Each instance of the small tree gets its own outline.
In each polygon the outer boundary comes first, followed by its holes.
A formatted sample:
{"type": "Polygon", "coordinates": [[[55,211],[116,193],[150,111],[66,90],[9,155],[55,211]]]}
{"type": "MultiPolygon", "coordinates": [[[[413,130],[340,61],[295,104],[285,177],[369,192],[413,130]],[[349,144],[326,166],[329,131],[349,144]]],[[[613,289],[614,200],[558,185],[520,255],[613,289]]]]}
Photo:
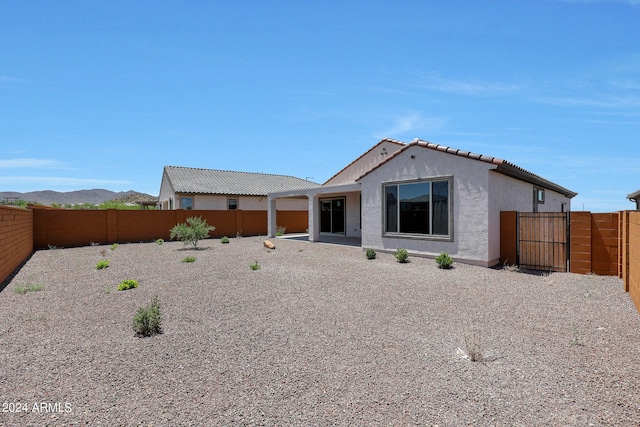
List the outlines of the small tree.
{"type": "Polygon", "coordinates": [[[179,223],[170,230],[170,238],[173,239],[177,237],[180,240],[186,245],[190,245],[196,248],[199,240],[209,237],[209,233],[215,229],[215,227],[208,225],[206,221],[200,217],[191,217],[186,219],[186,223],[179,223]]]}

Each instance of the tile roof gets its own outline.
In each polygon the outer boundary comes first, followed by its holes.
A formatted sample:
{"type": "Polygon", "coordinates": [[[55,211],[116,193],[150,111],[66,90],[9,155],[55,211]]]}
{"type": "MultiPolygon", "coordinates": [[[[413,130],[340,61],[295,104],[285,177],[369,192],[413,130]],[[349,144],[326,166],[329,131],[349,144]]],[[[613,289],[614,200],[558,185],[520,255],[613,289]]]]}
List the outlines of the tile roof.
{"type": "Polygon", "coordinates": [[[417,139],[414,140],[389,156],[382,162],[360,177],[361,178],[411,147],[417,146],[435,150],[492,164],[497,165],[496,171],[505,175],[545,188],[552,190],[571,198],[577,195],[577,193],[560,186],[520,167],[512,163],[502,159],[469,152],[425,141],[417,139]]]}
{"type": "Polygon", "coordinates": [[[284,191],[315,188],[320,186],[319,184],[299,178],[290,176],[259,173],[230,171],[209,169],[169,166],[164,166],[164,173],[167,177],[174,192],[179,193],[205,194],[265,196],[269,193],[284,191]]]}
{"type": "Polygon", "coordinates": [[[372,147],[357,158],[344,167],[327,180],[325,181],[324,185],[333,179],[358,161],[370,152],[376,149],[380,145],[386,142],[396,144],[400,147],[405,146],[405,143],[391,138],[384,138],[379,142],[372,147]]]}

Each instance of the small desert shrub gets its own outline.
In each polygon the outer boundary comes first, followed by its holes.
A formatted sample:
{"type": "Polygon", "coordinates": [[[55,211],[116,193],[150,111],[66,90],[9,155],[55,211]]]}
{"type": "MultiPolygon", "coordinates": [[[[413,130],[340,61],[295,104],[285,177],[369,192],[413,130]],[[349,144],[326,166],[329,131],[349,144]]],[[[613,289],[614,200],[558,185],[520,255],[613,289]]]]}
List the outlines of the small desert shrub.
{"type": "Polygon", "coordinates": [[[96,265],[96,269],[99,270],[109,267],[109,261],[107,258],[106,260],[102,260],[97,263],[96,265]]]}
{"type": "Polygon", "coordinates": [[[375,250],[371,248],[367,248],[365,254],[366,254],[366,258],[370,260],[375,259],[377,254],[375,250]]]}
{"type": "Polygon", "coordinates": [[[180,260],[184,263],[191,263],[196,261],[196,258],[191,256],[188,256],[180,260]]]}
{"type": "Polygon", "coordinates": [[[14,292],[18,294],[23,295],[27,293],[28,292],[33,292],[40,291],[44,288],[44,284],[38,283],[40,284],[27,284],[24,286],[19,286],[15,288],[14,287],[14,292]]]}
{"type": "Polygon", "coordinates": [[[501,268],[505,271],[514,272],[519,272],[520,270],[518,266],[514,264],[512,265],[509,264],[505,261],[503,264],[503,268],[501,268]]]}
{"type": "Polygon", "coordinates": [[[133,289],[138,287],[138,282],[135,280],[125,279],[127,280],[124,280],[119,284],[117,289],[120,291],[126,290],[133,289]]]}
{"type": "Polygon", "coordinates": [[[573,346],[580,346],[580,347],[584,346],[584,344],[581,340],[580,338],[580,334],[578,328],[574,325],[572,325],[573,333],[573,340],[569,343],[573,346]]]}
{"type": "Polygon", "coordinates": [[[394,253],[394,255],[398,261],[398,262],[402,263],[406,263],[408,261],[409,255],[407,250],[403,248],[398,248],[394,253]]]}
{"type": "Polygon", "coordinates": [[[465,350],[467,355],[471,361],[483,361],[484,357],[482,352],[481,329],[473,325],[469,325],[464,332],[465,350]]]}
{"type": "Polygon", "coordinates": [[[118,243],[113,243],[110,247],[110,248],[113,252],[119,245],[118,243]]]}
{"type": "Polygon", "coordinates": [[[435,258],[436,262],[437,263],[439,268],[444,269],[448,269],[452,267],[453,261],[449,254],[443,251],[435,258]]]}
{"type": "Polygon", "coordinates": [[[173,239],[177,237],[180,240],[186,245],[190,245],[196,248],[199,240],[209,237],[209,233],[215,229],[215,227],[208,225],[206,221],[200,217],[191,217],[186,219],[186,222],[178,224],[170,230],[170,238],[173,239]]]}
{"type": "Polygon", "coordinates": [[[257,260],[254,263],[250,264],[250,269],[253,270],[259,270],[261,267],[257,260]]]}
{"type": "Polygon", "coordinates": [[[285,234],[286,228],[287,227],[281,226],[277,226],[276,229],[276,236],[281,236],[285,234]]]}
{"type": "Polygon", "coordinates": [[[221,238],[220,242],[224,244],[228,244],[229,242],[229,238],[226,236],[225,236],[221,238]]]}
{"type": "Polygon", "coordinates": [[[164,239],[160,238],[156,239],[155,241],[158,245],[162,245],[164,243],[164,239]]]}
{"type": "Polygon", "coordinates": [[[161,326],[161,321],[160,304],[156,295],[154,296],[146,307],[139,308],[133,320],[133,328],[138,336],[150,336],[162,333],[161,326]]]}

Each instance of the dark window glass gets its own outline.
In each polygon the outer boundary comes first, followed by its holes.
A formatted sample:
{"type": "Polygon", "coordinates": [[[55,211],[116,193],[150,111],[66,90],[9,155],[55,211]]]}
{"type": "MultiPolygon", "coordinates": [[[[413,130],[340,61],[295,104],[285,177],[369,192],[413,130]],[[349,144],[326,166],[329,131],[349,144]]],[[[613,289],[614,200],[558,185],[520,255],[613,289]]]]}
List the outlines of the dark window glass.
{"type": "Polygon", "coordinates": [[[430,206],[430,192],[431,182],[424,182],[420,183],[399,185],[400,199],[400,233],[425,234],[430,234],[429,216],[430,206]]]}
{"type": "Polygon", "coordinates": [[[437,182],[433,182],[432,187],[432,202],[433,220],[432,218],[433,229],[432,234],[437,235],[449,235],[449,185],[448,181],[439,181],[437,182]]]}
{"type": "Polygon", "coordinates": [[[398,232],[397,221],[397,209],[398,193],[396,185],[393,185],[385,187],[385,198],[386,212],[385,219],[386,217],[385,232],[398,232]]]}

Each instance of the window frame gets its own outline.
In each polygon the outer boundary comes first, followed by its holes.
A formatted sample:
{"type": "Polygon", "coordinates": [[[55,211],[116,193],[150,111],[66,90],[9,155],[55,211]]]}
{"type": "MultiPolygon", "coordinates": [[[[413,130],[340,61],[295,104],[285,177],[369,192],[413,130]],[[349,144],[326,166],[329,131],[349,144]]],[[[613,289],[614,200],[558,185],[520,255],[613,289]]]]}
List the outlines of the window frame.
{"type": "MultiPolygon", "coordinates": [[[[452,242],[454,239],[454,213],[453,209],[454,205],[453,200],[454,193],[453,184],[453,176],[439,176],[426,178],[409,180],[383,182],[381,186],[382,236],[385,237],[415,239],[423,240],[452,242]],[[387,231],[387,210],[386,191],[387,187],[396,186],[396,193],[399,199],[400,191],[400,186],[421,183],[430,183],[430,198],[429,202],[430,230],[433,231],[433,208],[433,182],[447,182],[448,186],[448,235],[436,234],[408,233],[397,231],[387,231]]],[[[397,227],[400,228],[401,211],[400,210],[400,200],[398,200],[396,210],[397,227]]]]}
{"type": "Polygon", "coordinates": [[[227,210],[238,210],[239,208],[239,198],[235,197],[230,197],[232,198],[227,198],[227,210]],[[235,208],[231,208],[231,201],[234,200],[235,202],[235,208]]]}

